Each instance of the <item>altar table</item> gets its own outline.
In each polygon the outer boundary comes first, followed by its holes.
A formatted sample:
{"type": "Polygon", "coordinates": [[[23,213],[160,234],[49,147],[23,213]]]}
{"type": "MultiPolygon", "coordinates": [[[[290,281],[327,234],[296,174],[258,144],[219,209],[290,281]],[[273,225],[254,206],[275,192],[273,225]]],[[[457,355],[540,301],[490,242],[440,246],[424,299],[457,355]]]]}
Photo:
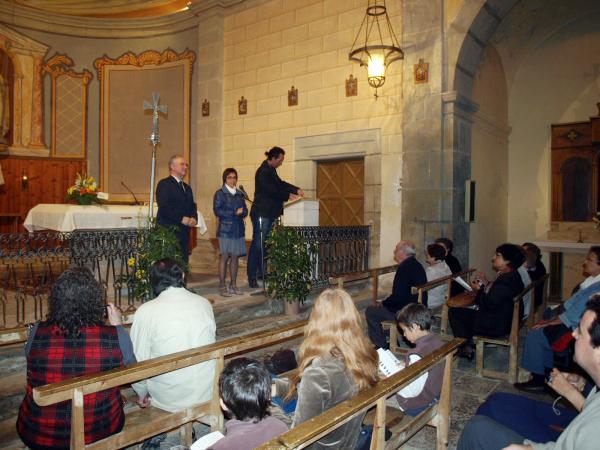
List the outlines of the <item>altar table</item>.
{"type": "MultiPolygon", "coordinates": [[[[142,228],[148,226],[148,206],[136,205],[104,205],[100,204],[88,205],[54,204],[39,204],[28,212],[23,226],[30,232],[48,229],[63,232],[69,232],[79,229],[121,229],[142,228]]],[[[207,230],[206,224],[202,214],[198,212],[198,231],[203,235],[207,230]]],[[[154,209],[156,215],[157,208],[154,209]]]]}

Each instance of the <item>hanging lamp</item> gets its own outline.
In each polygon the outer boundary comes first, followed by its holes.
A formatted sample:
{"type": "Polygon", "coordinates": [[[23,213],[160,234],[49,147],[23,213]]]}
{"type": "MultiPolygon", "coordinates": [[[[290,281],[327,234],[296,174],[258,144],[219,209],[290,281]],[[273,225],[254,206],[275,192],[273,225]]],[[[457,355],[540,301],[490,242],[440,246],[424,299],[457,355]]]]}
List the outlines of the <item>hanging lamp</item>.
{"type": "Polygon", "coordinates": [[[404,55],[393,29],[387,11],[385,0],[368,0],[366,12],[349,54],[349,59],[367,68],[368,80],[369,85],[375,89],[375,98],[378,98],[377,89],[383,86],[385,82],[386,69],[393,61],[403,59],[404,55]]]}

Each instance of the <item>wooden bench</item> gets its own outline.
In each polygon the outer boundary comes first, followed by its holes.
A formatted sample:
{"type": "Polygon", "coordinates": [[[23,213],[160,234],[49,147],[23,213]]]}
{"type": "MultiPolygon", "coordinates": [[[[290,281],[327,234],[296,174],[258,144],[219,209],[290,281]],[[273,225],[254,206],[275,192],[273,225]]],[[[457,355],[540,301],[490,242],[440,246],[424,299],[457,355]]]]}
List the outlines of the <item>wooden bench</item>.
{"type": "Polygon", "coordinates": [[[497,379],[505,379],[512,384],[516,383],[518,379],[518,360],[519,332],[521,327],[526,323],[528,329],[533,323],[535,312],[535,300],[532,295],[528,316],[524,323],[519,316],[520,305],[526,295],[535,290],[535,287],[541,284],[545,284],[550,275],[546,274],[526,287],[519,295],[514,298],[514,303],[510,335],[502,337],[490,337],[478,335],[474,337],[476,345],[476,372],[478,376],[485,376],[497,379]],[[504,346],[508,346],[509,350],[509,361],[507,373],[492,370],[484,368],[484,350],[486,344],[490,344],[504,346]]]}
{"type": "Polygon", "coordinates": [[[223,426],[223,418],[219,402],[218,389],[218,377],[223,368],[225,359],[285,341],[301,338],[304,334],[306,320],[269,331],[261,331],[229,339],[212,344],[137,363],[128,367],[115,369],[97,374],[79,377],[57,383],[34,388],[33,393],[34,400],[42,407],[65,401],[72,401],[71,428],[71,449],[102,449],[111,450],[131,446],[159,433],[179,428],[183,445],[191,445],[191,436],[192,422],[199,421],[209,424],[213,430],[220,430],[223,426]],[[152,407],[134,410],[126,414],[125,424],[121,432],[88,445],[84,441],[84,419],[83,396],[111,388],[128,384],[210,360],[215,360],[216,364],[212,398],[208,402],[174,413],[169,413],[152,407]]]}
{"type": "Polygon", "coordinates": [[[340,276],[334,277],[330,277],[329,280],[330,285],[336,286],[339,288],[343,288],[345,284],[352,282],[368,280],[370,279],[372,284],[372,304],[376,306],[378,298],[379,275],[393,272],[397,269],[397,265],[392,265],[370,269],[366,271],[350,273],[340,276]]]}
{"type": "Polygon", "coordinates": [[[436,428],[438,450],[446,450],[448,443],[448,435],[450,420],[452,376],[453,354],[462,343],[463,339],[454,339],[431,354],[403,370],[381,381],[375,386],[361,392],[355,397],[345,401],[258,447],[257,450],[284,450],[304,448],[370,408],[375,407],[375,417],[370,450],[396,449],[427,424],[436,428]],[[439,402],[429,407],[394,433],[388,442],[385,442],[386,400],[438,363],[445,363],[442,387],[439,402]]]}
{"type": "MultiPolygon", "coordinates": [[[[418,303],[423,303],[423,293],[443,285],[447,285],[447,289],[442,308],[441,321],[441,332],[445,334],[447,333],[448,314],[448,307],[446,304],[450,297],[450,292],[452,281],[459,276],[469,276],[476,270],[471,268],[462,271],[458,273],[439,278],[418,286],[414,286],[410,289],[413,295],[417,294],[418,298],[417,299],[418,303]]],[[[395,321],[385,321],[381,323],[384,330],[389,330],[390,334],[390,350],[395,353],[400,351],[400,347],[398,347],[398,330],[395,321]]]]}

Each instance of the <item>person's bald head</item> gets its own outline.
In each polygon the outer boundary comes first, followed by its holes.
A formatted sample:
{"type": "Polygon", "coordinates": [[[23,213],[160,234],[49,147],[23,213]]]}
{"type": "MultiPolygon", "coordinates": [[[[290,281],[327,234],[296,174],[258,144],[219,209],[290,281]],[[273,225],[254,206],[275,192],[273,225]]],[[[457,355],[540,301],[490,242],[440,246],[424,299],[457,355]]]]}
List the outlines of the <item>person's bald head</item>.
{"type": "Polygon", "coordinates": [[[416,249],[414,243],[408,240],[401,240],[396,246],[394,252],[394,258],[399,264],[407,258],[416,255],[416,249]]]}

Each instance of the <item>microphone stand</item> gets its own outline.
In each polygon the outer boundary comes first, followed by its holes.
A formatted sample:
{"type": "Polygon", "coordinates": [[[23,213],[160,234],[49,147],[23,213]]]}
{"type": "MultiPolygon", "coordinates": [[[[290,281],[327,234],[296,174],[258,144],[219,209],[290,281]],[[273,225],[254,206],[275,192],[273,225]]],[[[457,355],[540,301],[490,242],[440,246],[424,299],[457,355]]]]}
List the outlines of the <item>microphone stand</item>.
{"type": "MultiPolygon", "coordinates": [[[[263,290],[250,294],[253,295],[258,295],[262,294],[267,295],[266,286],[265,260],[264,255],[264,241],[262,225],[262,218],[260,215],[258,218],[259,223],[260,245],[261,260],[262,282],[263,290]]],[[[250,204],[254,205],[255,203],[249,199],[248,195],[245,190],[238,188],[243,195],[245,200],[249,202],[250,204]]]]}

